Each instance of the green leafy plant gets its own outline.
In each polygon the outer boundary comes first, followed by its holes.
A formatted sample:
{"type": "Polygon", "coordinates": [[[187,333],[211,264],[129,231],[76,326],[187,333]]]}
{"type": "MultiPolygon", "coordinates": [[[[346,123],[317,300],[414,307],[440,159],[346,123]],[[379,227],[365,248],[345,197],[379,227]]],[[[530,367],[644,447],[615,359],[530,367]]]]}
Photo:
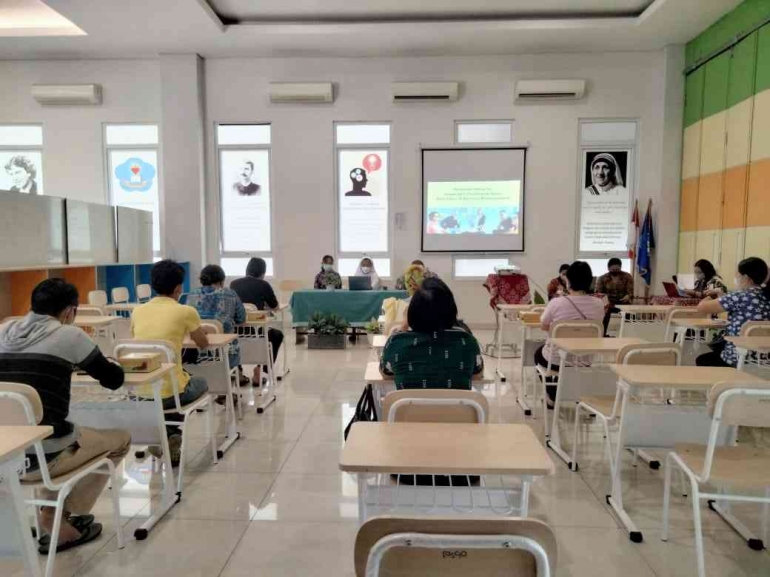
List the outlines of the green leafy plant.
{"type": "Polygon", "coordinates": [[[381,334],[381,328],[380,324],[378,320],[373,317],[364,327],[365,331],[370,334],[377,335],[381,334]]]}
{"type": "Polygon", "coordinates": [[[334,313],[325,313],[318,311],[311,316],[308,326],[309,331],[317,335],[344,335],[350,324],[345,319],[334,313]]]}

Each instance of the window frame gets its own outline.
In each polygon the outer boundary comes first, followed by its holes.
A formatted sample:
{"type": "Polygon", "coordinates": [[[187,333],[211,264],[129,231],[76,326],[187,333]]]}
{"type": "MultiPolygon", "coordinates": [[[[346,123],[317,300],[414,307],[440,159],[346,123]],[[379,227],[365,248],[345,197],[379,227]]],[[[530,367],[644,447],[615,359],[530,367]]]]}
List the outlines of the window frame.
{"type": "Polygon", "coordinates": [[[155,151],[157,160],[156,176],[158,195],[158,206],[159,246],[157,251],[153,245],[153,260],[156,262],[162,258],[165,250],[165,241],[163,231],[164,216],[163,175],[161,168],[163,160],[161,145],[161,122],[145,121],[135,121],[133,122],[102,122],[103,168],[107,204],[111,206],[117,206],[114,201],[114,196],[112,188],[110,152],[114,150],[131,151],[155,151]],[[107,137],[107,126],[136,126],[138,125],[152,125],[157,127],[158,133],[158,140],[156,144],[108,144],[107,137]]]}
{"type": "Polygon", "coordinates": [[[456,273],[456,260],[491,260],[506,259],[509,265],[513,265],[512,259],[515,258],[509,253],[452,253],[452,260],[451,277],[452,281],[471,281],[476,282],[480,280],[486,280],[487,276],[458,276],[456,273]]]}
{"type": "Polygon", "coordinates": [[[390,259],[390,276],[380,278],[387,280],[393,280],[393,258],[394,236],[393,223],[391,217],[393,202],[393,192],[392,181],[393,175],[392,148],[394,125],[392,121],[333,121],[332,126],[334,161],[334,202],[335,210],[334,215],[335,237],[335,261],[344,258],[355,258],[360,260],[366,257],[374,259],[390,259]],[[369,151],[378,149],[387,150],[388,155],[387,178],[387,207],[386,211],[387,251],[367,251],[353,252],[341,250],[340,206],[340,165],[339,160],[341,151],[359,150],[364,151],[369,151]],[[389,125],[389,143],[375,143],[337,144],[337,127],[343,125],[389,125]]]}
{"type": "MultiPolygon", "coordinates": [[[[11,145],[0,142],[0,152],[20,151],[37,152],[41,154],[41,163],[40,172],[43,176],[42,180],[45,184],[46,181],[44,177],[47,160],[45,150],[45,127],[43,122],[0,122],[0,126],[30,126],[39,127],[41,132],[41,145],[11,145]]],[[[44,192],[37,194],[46,195],[45,190],[46,186],[44,183],[44,192]]]]}
{"type": "Polygon", "coordinates": [[[454,121],[454,143],[456,146],[473,145],[482,145],[491,147],[500,146],[507,146],[512,145],[515,141],[515,119],[499,119],[495,120],[489,119],[476,119],[466,120],[458,119],[454,121]],[[460,125],[465,125],[468,124],[474,124],[478,125],[491,124],[510,124],[511,136],[508,141],[497,141],[493,142],[487,141],[460,141],[459,136],[460,125]]]}
{"type": "Polygon", "coordinates": [[[218,220],[218,226],[217,251],[220,264],[222,258],[245,258],[256,257],[272,259],[273,267],[273,275],[265,278],[276,278],[276,260],[273,250],[276,245],[273,198],[275,189],[273,177],[274,173],[272,147],[273,133],[273,123],[266,121],[215,121],[213,135],[215,160],[214,165],[218,220]],[[224,212],[222,203],[221,178],[221,152],[226,150],[237,151],[263,150],[267,151],[270,188],[269,209],[270,233],[270,251],[224,251],[224,212]],[[270,144],[233,144],[219,145],[219,126],[270,126],[270,144]]]}
{"type": "Polygon", "coordinates": [[[629,211],[627,216],[628,236],[631,237],[631,218],[637,198],[639,173],[638,169],[639,163],[640,137],[641,123],[639,117],[608,117],[604,118],[579,118],[577,130],[577,148],[578,152],[577,169],[577,183],[575,213],[575,258],[579,260],[590,259],[609,259],[615,257],[628,260],[628,248],[621,251],[581,251],[580,246],[580,241],[582,217],[582,202],[583,180],[585,167],[583,163],[586,152],[603,151],[601,152],[628,151],[629,166],[633,178],[627,179],[626,188],[631,182],[629,198],[629,211]],[[582,136],[582,128],[584,124],[597,124],[600,123],[635,123],[635,140],[597,141],[584,142],[582,136]]]}

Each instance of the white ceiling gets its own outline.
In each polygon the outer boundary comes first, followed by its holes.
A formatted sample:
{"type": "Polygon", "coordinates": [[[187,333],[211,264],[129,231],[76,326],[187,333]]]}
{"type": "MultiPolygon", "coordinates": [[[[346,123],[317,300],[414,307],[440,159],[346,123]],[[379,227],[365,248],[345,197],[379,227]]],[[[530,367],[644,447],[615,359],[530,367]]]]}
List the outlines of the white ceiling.
{"type": "Polygon", "coordinates": [[[40,0],[0,0],[0,37],[59,36],[84,35],[83,31],[40,0]]]}
{"type": "MultiPolygon", "coordinates": [[[[198,53],[205,57],[288,56],[380,56],[455,55],[656,50],[670,44],[686,43],[742,1],[738,0],[637,0],[425,0],[392,0],[383,8],[381,0],[243,0],[176,0],[48,0],[46,4],[86,32],[87,36],[0,38],[0,59],[121,58],[154,57],[160,53],[198,53]],[[247,22],[233,25],[223,24],[214,9],[247,22]],[[607,16],[619,11],[625,16],[607,16]]],[[[0,7],[9,2],[35,3],[39,0],[0,0],[0,7]]]]}

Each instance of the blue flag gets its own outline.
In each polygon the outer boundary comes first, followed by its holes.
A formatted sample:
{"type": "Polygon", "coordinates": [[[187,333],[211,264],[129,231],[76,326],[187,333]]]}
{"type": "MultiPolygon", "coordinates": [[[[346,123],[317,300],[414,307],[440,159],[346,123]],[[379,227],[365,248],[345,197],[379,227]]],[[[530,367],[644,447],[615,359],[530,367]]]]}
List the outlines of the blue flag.
{"type": "Polygon", "coordinates": [[[652,201],[650,199],[639,237],[636,259],[638,272],[648,286],[651,284],[651,277],[652,273],[651,266],[651,252],[655,247],[654,233],[651,212],[652,201]]]}

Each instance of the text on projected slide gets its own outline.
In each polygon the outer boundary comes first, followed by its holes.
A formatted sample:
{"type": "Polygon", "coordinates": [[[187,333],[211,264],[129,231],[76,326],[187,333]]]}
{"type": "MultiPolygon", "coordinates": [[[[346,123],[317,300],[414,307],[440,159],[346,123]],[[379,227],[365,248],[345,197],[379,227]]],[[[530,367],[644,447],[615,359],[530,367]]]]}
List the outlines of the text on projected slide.
{"type": "Polygon", "coordinates": [[[427,234],[460,234],[479,235],[502,234],[518,234],[520,229],[521,181],[517,180],[499,181],[428,182],[427,199],[427,219],[425,225],[427,234]]]}

